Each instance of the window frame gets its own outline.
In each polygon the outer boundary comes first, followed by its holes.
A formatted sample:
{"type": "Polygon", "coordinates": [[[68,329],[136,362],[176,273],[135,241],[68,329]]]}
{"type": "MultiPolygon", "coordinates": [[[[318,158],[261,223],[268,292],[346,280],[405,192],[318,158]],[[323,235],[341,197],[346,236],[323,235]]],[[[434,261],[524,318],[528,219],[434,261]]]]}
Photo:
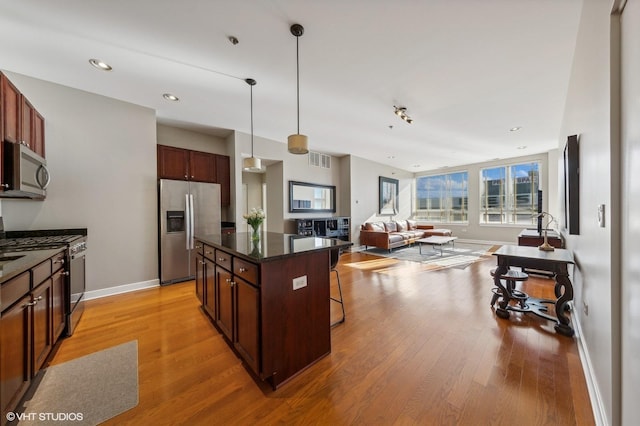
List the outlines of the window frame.
{"type": "MultiPolygon", "coordinates": [[[[414,219],[434,223],[465,225],[469,223],[469,170],[459,170],[454,172],[433,174],[427,174],[415,177],[415,195],[414,193],[415,207],[413,213],[414,219]],[[420,200],[418,196],[419,191],[419,181],[422,179],[436,179],[438,178],[445,180],[445,189],[446,193],[443,198],[442,194],[439,198],[439,208],[435,209],[429,207],[429,200],[434,197],[426,197],[427,203],[426,208],[420,208],[420,200]],[[464,175],[462,181],[464,188],[460,188],[464,193],[456,198],[453,194],[456,189],[451,186],[457,181],[450,177],[455,175],[464,175]],[[454,209],[456,199],[465,200],[460,203],[460,209],[454,209]],[[434,218],[430,212],[439,212],[439,218],[434,218]],[[456,215],[460,216],[461,220],[453,220],[456,215]]],[[[442,192],[442,189],[437,190],[442,192]]]]}
{"type": "MultiPolygon", "coordinates": [[[[480,168],[479,172],[478,195],[478,221],[480,226],[514,227],[533,226],[537,224],[536,215],[538,211],[538,200],[537,191],[542,189],[542,179],[543,165],[541,160],[533,160],[529,161],[504,163],[480,168]],[[503,169],[504,181],[497,196],[500,202],[496,210],[492,211],[487,207],[489,194],[485,189],[485,171],[496,170],[503,169]],[[534,177],[534,185],[530,181],[530,175],[528,175],[530,188],[527,194],[518,193],[516,186],[518,185],[518,176],[514,176],[514,169],[519,167],[536,165],[537,176],[534,177]],[[530,206],[528,210],[521,207],[518,203],[518,198],[522,199],[523,195],[529,197],[530,206]],[[486,219],[488,215],[496,215],[500,216],[500,221],[490,221],[486,219]]],[[[527,172],[533,171],[532,166],[527,172]]]]}

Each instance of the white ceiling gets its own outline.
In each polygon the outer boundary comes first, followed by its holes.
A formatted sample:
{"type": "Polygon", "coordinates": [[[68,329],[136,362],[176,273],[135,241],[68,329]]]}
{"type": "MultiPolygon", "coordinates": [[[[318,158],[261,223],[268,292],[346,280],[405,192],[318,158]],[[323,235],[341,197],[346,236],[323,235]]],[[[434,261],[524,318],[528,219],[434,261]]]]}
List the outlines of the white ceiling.
{"type": "Polygon", "coordinates": [[[156,109],[159,122],[215,134],[230,128],[250,134],[249,86],[242,80],[248,77],[258,80],[254,90],[254,135],[285,142],[288,135],[296,132],[296,39],[288,29],[293,22],[303,24],[306,33],[300,38],[300,132],[308,135],[312,150],[338,155],[351,154],[413,172],[544,152],[556,148],[572,61],[582,0],[259,0],[0,0],[0,67],[4,69],[156,109]],[[393,114],[393,105],[405,106],[415,123],[409,125],[393,114]],[[89,58],[98,58],[114,66],[112,72],[102,72],[88,65],[89,58]],[[178,95],[180,102],[168,102],[161,97],[168,92],[178,95]],[[237,46],[228,42],[231,35],[239,39],[237,46]],[[510,132],[517,125],[523,129],[510,132]]]}

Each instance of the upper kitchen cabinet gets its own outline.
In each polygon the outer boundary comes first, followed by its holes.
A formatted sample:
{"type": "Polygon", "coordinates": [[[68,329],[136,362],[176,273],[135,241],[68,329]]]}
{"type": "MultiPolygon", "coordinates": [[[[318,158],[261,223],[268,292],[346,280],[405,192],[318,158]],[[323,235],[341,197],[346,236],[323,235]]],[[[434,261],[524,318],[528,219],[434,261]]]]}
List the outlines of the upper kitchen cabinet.
{"type": "Polygon", "coordinates": [[[196,151],[189,151],[189,160],[190,180],[199,182],[218,183],[216,171],[216,154],[196,151]]]}
{"type": "Polygon", "coordinates": [[[174,179],[179,180],[189,180],[189,157],[188,150],[168,146],[158,145],[157,148],[158,178],[174,179]]]}
{"type": "Polygon", "coordinates": [[[204,152],[191,150],[169,146],[157,145],[157,149],[158,179],[167,179],[182,180],[213,183],[218,183],[221,187],[221,204],[227,207],[230,203],[230,158],[227,156],[204,152]]]}
{"type": "Polygon", "coordinates": [[[18,143],[21,129],[20,116],[21,97],[20,93],[4,74],[0,73],[0,88],[1,106],[2,112],[1,116],[2,126],[2,139],[11,142],[18,143]]]}
{"type": "Polygon", "coordinates": [[[226,206],[230,205],[230,157],[221,155],[216,155],[216,176],[217,174],[216,182],[220,184],[221,188],[221,204],[226,206]]]}
{"type": "Polygon", "coordinates": [[[17,88],[13,85],[5,75],[0,73],[1,120],[2,140],[17,143],[22,143],[44,158],[45,154],[44,118],[38,112],[24,95],[19,92],[17,88]]]}
{"type": "Polygon", "coordinates": [[[20,142],[24,144],[36,153],[44,158],[45,158],[44,130],[44,119],[25,97],[21,95],[21,127],[20,142]]]}

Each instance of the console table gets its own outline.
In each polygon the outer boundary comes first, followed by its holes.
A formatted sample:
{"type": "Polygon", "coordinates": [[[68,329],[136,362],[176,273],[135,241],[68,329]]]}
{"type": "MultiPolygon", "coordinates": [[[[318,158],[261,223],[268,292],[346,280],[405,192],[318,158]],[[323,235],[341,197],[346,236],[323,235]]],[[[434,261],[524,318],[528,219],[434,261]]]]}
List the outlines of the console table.
{"type": "Polygon", "coordinates": [[[569,319],[564,313],[568,308],[567,303],[573,299],[573,287],[569,278],[568,265],[574,263],[571,252],[564,249],[557,249],[553,251],[543,251],[535,247],[505,245],[492,254],[497,257],[497,268],[495,272],[494,281],[501,297],[496,313],[501,318],[509,318],[509,311],[529,312],[549,320],[556,322],[555,328],[556,332],[568,336],[573,336],[575,330],[571,327],[569,319]],[[522,306],[515,306],[508,304],[513,298],[508,287],[504,286],[500,278],[511,267],[518,267],[542,270],[553,272],[555,279],[555,285],[554,292],[557,299],[553,300],[528,297],[522,306]],[[556,318],[547,314],[546,304],[555,304],[556,318]]]}

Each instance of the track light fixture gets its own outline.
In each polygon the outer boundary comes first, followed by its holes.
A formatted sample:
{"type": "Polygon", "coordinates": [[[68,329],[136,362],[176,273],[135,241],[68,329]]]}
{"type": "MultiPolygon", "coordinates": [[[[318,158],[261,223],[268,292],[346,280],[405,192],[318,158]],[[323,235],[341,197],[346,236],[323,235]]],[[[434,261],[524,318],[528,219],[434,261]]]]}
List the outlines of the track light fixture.
{"type": "Polygon", "coordinates": [[[402,107],[394,106],[394,113],[401,118],[401,119],[410,124],[414,121],[413,120],[407,113],[407,109],[406,107],[402,107]]]}
{"type": "Polygon", "coordinates": [[[290,28],[290,33],[296,37],[296,47],[297,93],[297,133],[288,136],[288,151],[293,154],[306,154],[309,152],[308,143],[308,138],[306,135],[300,134],[300,112],[299,114],[300,106],[299,83],[299,37],[304,34],[304,29],[302,25],[298,24],[293,24],[290,28]]]}
{"type": "Polygon", "coordinates": [[[256,83],[255,79],[248,78],[244,80],[250,87],[251,101],[250,105],[251,115],[251,157],[243,159],[243,169],[249,171],[257,171],[261,170],[261,159],[254,157],[254,143],[253,120],[253,97],[252,93],[253,87],[256,83]]]}

